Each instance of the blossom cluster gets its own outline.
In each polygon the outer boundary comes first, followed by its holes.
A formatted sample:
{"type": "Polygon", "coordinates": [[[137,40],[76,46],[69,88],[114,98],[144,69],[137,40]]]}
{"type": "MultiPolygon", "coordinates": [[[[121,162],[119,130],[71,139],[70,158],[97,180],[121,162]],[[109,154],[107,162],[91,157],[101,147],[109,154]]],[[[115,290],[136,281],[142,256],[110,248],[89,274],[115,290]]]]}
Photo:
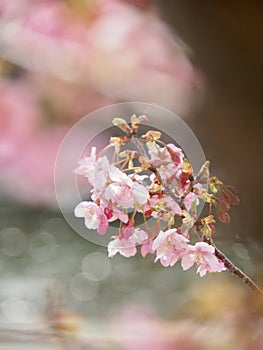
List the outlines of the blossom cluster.
{"type": "Polygon", "coordinates": [[[162,141],[160,132],[150,130],[140,137],[138,131],[140,124],[148,121],[146,116],[138,116],[133,115],[129,124],[123,118],[113,118],[113,124],[121,129],[126,135],[111,138],[109,144],[98,155],[96,148],[92,148],[90,156],[81,159],[75,172],[80,175],[86,177],[91,187],[91,200],[79,203],[75,209],[75,217],[84,217],[86,228],[97,230],[100,235],[105,234],[111,222],[115,221],[119,222],[118,234],[112,237],[108,245],[108,253],[110,258],[118,253],[126,257],[134,256],[137,251],[137,245],[141,246],[140,250],[143,257],[149,254],[155,254],[155,262],[159,261],[164,266],[172,266],[179,260],[184,271],[197,264],[197,272],[202,277],[208,272],[220,272],[225,270],[224,263],[216,257],[212,237],[215,232],[215,218],[213,212],[215,207],[219,220],[225,223],[229,222],[229,210],[232,205],[237,205],[239,200],[233,187],[225,185],[215,177],[210,177],[209,162],[204,163],[197,175],[194,175],[192,167],[182,150],[174,144],[170,143],[166,144],[162,141]],[[209,207],[209,215],[198,219],[197,208],[203,200],[209,207]],[[143,229],[135,224],[137,215],[143,217],[144,225],[143,229]],[[111,163],[105,153],[109,149],[113,149],[114,153],[111,163]],[[154,227],[150,229],[149,224],[150,219],[154,220],[154,227]],[[193,232],[200,240],[193,242],[193,232]],[[130,149],[131,144],[135,145],[137,149],[130,149]],[[160,228],[165,224],[165,229],[160,228]]]}

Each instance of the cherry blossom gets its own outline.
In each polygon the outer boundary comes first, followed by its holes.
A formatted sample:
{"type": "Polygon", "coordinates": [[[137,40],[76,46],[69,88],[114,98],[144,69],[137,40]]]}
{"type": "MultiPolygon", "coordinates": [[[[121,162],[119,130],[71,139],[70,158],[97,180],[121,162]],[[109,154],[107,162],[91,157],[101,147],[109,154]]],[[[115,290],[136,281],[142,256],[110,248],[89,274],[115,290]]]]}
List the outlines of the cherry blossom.
{"type": "Polygon", "coordinates": [[[193,246],[188,245],[188,250],[186,250],[182,258],[181,263],[183,270],[187,270],[192,267],[195,262],[198,266],[197,271],[201,277],[205,276],[207,272],[220,272],[225,270],[224,263],[218,260],[214,254],[215,252],[215,248],[207,243],[205,242],[198,242],[193,246]]]}
{"type": "Polygon", "coordinates": [[[154,241],[152,247],[153,250],[156,250],[156,256],[155,263],[158,259],[163,266],[173,266],[182,255],[188,247],[187,243],[189,240],[182,235],[178,233],[177,229],[171,229],[164,232],[162,230],[154,241]]]}
{"type": "Polygon", "coordinates": [[[142,205],[146,203],[148,199],[148,192],[146,188],[142,185],[136,182],[133,182],[129,177],[114,166],[111,166],[110,169],[109,176],[112,182],[105,190],[104,196],[107,199],[117,203],[124,208],[128,208],[133,207],[137,205],[142,205]]]}
{"type": "Polygon", "coordinates": [[[183,270],[187,270],[195,264],[197,265],[197,272],[202,278],[208,272],[221,272],[226,269],[222,253],[215,247],[212,238],[215,232],[215,219],[212,213],[213,204],[218,212],[224,209],[227,213],[232,204],[237,204],[238,199],[233,188],[229,186],[225,186],[215,177],[209,178],[209,162],[205,162],[197,176],[194,175],[192,166],[184,155],[182,150],[173,144],[165,145],[161,140],[161,133],[157,131],[149,131],[140,137],[137,134],[140,123],[147,120],[132,115],[130,125],[124,118],[114,118],[113,122],[126,136],[115,137],[113,142],[109,140],[109,147],[115,147],[114,159],[119,159],[111,164],[101,150],[100,157],[96,157],[96,149],[92,148],[91,155],[80,161],[76,173],[88,178],[93,187],[91,191],[93,202],[81,202],[75,209],[76,216],[85,218],[85,224],[88,228],[97,229],[100,234],[105,233],[110,222],[119,220],[119,235],[113,236],[108,245],[108,254],[110,258],[118,253],[123,256],[128,257],[134,256],[137,251],[137,245],[141,245],[140,253],[144,257],[149,254],[155,255],[155,262],[159,261],[164,267],[173,266],[180,259],[183,270]],[[201,199],[209,204],[209,215],[198,218],[197,209],[201,199]],[[136,136],[138,142],[143,141],[136,151],[122,147],[136,136]],[[140,214],[144,221],[145,228],[136,227],[135,222],[136,214],[140,214]],[[201,240],[192,245],[192,232],[196,233],[201,240]],[[147,220],[155,220],[154,226],[149,226],[147,220]],[[166,230],[160,229],[163,223],[167,226],[166,230]],[[148,154],[143,150],[146,142],[148,154]],[[210,184],[210,188],[203,186],[210,184]],[[134,210],[129,213],[127,209],[134,210]]]}
{"type": "Polygon", "coordinates": [[[155,218],[161,219],[166,221],[174,217],[175,214],[180,215],[182,214],[182,210],[178,204],[169,196],[165,195],[157,196],[159,195],[154,195],[149,198],[149,199],[147,203],[143,206],[143,210],[139,210],[137,211],[142,211],[144,212],[146,216],[151,216],[155,218]]]}
{"type": "Polygon", "coordinates": [[[108,256],[111,257],[112,257],[118,253],[126,257],[130,257],[135,255],[137,251],[135,244],[130,241],[129,239],[121,238],[118,236],[116,236],[113,240],[109,242],[108,247],[108,256]]]}
{"type": "Polygon", "coordinates": [[[110,201],[105,202],[101,201],[100,204],[101,207],[104,208],[104,212],[108,220],[109,223],[118,219],[123,222],[126,223],[128,222],[129,218],[127,214],[121,210],[115,205],[110,201]]]}
{"type": "Polygon", "coordinates": [[[136,229],[134,233],[129,237],[124,237],[123,231],[120,236],[117,236],[113,237],[113,240],[109,242],[108,247],[108,251],[109,257],[112,257],[118,253],[126,257],[134,256],[135,255],[137,251],[136,246],[138,244],[142,244],[148,237],[145,231],[137,229],[136,229]]]}
{"type": "Polygon", "coordinates": [[[79,160],[78,165],[78,167],[73,171],[77,174],[82,175],[88,178],[89,181],[92,185],[97,162],[96,155],[96,147],[92,147],[91,153],[90,157],[85,157],[79,160]]]}
{"type": "Polygon", "coordinates": [[[105,214],[101,208],[97,205],[95,203],[91,202],[84,201],[84,202],[79,203],[76,207],[74,211],[76,217],[84,217],[86,227],[90,229],[95,229],[97,230],[99,234],[105,234],[109,225],[105,214]]]}
{"type": "Polygon", "coordinates": [[[104,189],[109,177],[109,171],[110,165],[108,160],[106,156],[102,156],[97,159],[96,154],[96,147],[92,147],[91,154],[89,157],[85,157],[79,160],[78,167],[73,171],[77,174],[82,175],[88,178],[89,183],[94,186],[93,191],[93,197],[92,195],[93,200],[99,197],[99,193],[101,193],[104,189]]]}
{"type": "MultiPolygon", "coordinates": [[[[173,162],[171,155],[167,148],[168,147],[160,147],[159,145],[151,143],[148,142],[147,144],[150,156],[150,160],[152,165],[154,165],[158,170],[160,174],[160,175],[164,180],[171,181],[180,168],[178,166],[179,164],[173,162]]],[[[180,161],[183,156],[182,151],[180,155],[178,151],[178,161],[179,159],[180,161]]]]}

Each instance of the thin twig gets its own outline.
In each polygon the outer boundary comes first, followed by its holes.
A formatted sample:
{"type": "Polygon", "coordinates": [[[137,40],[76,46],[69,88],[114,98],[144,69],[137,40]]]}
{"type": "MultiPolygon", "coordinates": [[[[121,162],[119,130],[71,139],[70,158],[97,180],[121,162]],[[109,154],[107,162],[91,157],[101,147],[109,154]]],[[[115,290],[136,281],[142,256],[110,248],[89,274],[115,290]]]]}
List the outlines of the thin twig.
{"type": "Polygon", "coordinates": [[[263,290],[250,278],[241,270],[233,264],[231,260],[225,256],[225,254],[221,251],[213,244],[212,245],[214,246],[215,250],[215,254],[217,258],[223,262],[225,266],[230,272],[238,277],[248,286],[255,292],[261,294],[263,294],[263,290]]]}
{"type": "Polygon", "coordinates": [[[215,249],[215,255],[219,260],[223,262],[225,266],[229,271],[231,273],[235,275],[241,279],[244,283],[245,284],[255,292],[261,294],[263,294],[263,290],[250,278],[240,269],[234,265],[234,263],[228,258],[226,256],[213,242],[211,239],[203,235],[203,234],[200,230],[198,221],[195,225],[195,230],[198,236],[201,240],[206,242],[213,246],[215,249]]]}

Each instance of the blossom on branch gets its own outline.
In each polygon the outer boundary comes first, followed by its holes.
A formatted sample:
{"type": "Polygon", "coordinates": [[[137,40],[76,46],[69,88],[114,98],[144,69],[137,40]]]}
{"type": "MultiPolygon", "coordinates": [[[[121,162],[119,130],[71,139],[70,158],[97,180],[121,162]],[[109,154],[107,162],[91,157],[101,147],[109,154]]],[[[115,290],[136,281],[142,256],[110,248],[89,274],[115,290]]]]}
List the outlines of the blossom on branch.
{"type": "Polygon", "coordinates": [[[177,233],[178,231],[175,229],[171,229],[164,232],[162,230],[154,241],[152,247],[153,250],[156,250],[156,257],[155,261],[159,260],[163,266],[172,266],[176,263],[178,259],[182,257],[186,249],[188,249],[188,239],[182,235],[177,233]]]}
{"type": "Polygon", "coordinates": [[[116,203],[124,208],[129,208],[134,207],[137,205],[142,205],[146,203],[148,199],[148,190],[142,185],[137,182],[132,181],[127,175],[114,166],[111,166],[109,174],[109,177],[112,182],[113,183],[109,184],[105,191],[105,197],[106,199],[116,203]]]}
{"type": "Polygon", "coordinates": [[[124,237],[122,231],[119,236],[115,236],[113,240],[109,242],[108,247],[108,253],[109,257],[112,257],[118,253],[126,257],[134,256],[135,255],[137,251],[136,246],[137,244],[141,244],[148,239],[146,232],[142,230],[136,229],[134,233],[128,237],[124,237]]]}
{"type": "Polygon", "coordinates": [[[97,230],[99,234],[105,234],[109,224],[106,216],[103,211],[99,206],[92,202],[89,202],[86,201],[79,203],[76,207],[74,212],[76,217],[84,217],[86,227],[90,229],[95,229],[97,230]]]}
{"type": "Polygon", "coordinates": [[[166,144],[161,141],[161,131],[148,131],[142,136],[137,135],[140,123],[148,121],[146,117],[132,115],[130,123],[122,118],[114,118],[113,123],[123,131],[125,135],[111,138],[108,145],[96,156],[96,147],[92,148],[90,156],[81,159],[75,173],[86,177],[91,186],[91,202],[83,201],[75,207],[75,216],[84,217],[86,227],[90,229],[96,229],[99,234],[104,234],[112,221],[119,221],[118,235],[112,237],[108,245],[108,254],[110,258],[118,253],[123,256],[128,257],[134,256],[137,251],[137,245],[141,245],[140,253],[144,257],[148,254],[155,255],[155,262],[159,261],[164,267],[173,266],[180,259],[183,270],[187,270],[196,264],[198,274],[202,277],[208,273],[221,272],[227,269],[221,255],[214,246],[212,238],[215,233],[215,225],[216,221],[213,214],[214,207],[220,219],[228,214],[231,205],[236,205],[239,201],[235,191],[232,187],[225,185],[215,177],[210,177],[209,162],[205,162],[198,174],[194,175],[192,166],[181,149],[172,143],[166,144]],[[209,215],[198,218],[197,209],[202,200],[209,205],[209,215]],[[144,219],[144,229],[136,227],[136,218],[138,214],[144,219]],[[111,164],[105,153],[109,148],[114,149],[114,153],[111,164]],[[194,231],[201,240],[193,245],[191,242],[194,231]],[[127,143],[135,143],[137,150],[127,148],[127,143]],[[155,220],[154,228],[149,227],[148,220],[155,220]],[[161,229],[161,224],[165,225],[166,229],[161,229]]]}
{"type": "Polygon", "coordinates": [[[202,278],[208,272],[220,272],[226,269],[223,262],[219,261],[215,255],[214,256],[215,251],[214,247],[205,242],[198,242],[193,246],[188,245],[188,250],[184,254],[182,258],[181,263],[183,270],[187,270],[192,267],[195,262],[198,266],[197,271],[202,278]]]}

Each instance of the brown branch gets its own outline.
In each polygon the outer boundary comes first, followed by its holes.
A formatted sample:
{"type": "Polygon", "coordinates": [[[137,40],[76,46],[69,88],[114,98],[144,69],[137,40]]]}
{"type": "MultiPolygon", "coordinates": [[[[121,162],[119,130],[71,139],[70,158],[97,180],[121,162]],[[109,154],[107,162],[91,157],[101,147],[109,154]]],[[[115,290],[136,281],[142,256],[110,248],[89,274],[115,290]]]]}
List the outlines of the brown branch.
{"type": "Polygon", "coordinates": [[[227,269],[233,274],[240,278],[244,283],[245,284],[255,292],[261,294],[263,294],[263,290],[250,278],[241,270],[233,264],[231,260],[226,257],[224,253],[219,250],[213,243],[212,245],[214,246],[215,250],[215,254],[218,259],[222,261],[227,269]]]}
{"type": "Polygon", "coordinates": [[[263,294],[263,290],[250,278],[240,269],[234,265],[234,263],[228,258],[226,256],[222,251],[217,248],[217,247],[209,237],[203,235],[203,234],[200,229],[200,222],[196,222],[195,225],[195,229],[196,233],[201,240],[213,246],[215,250],[215,255],[219,260],[223,262],[225,266],[229,271],[232,274],[236,276],[242,280],[244,284],[246,284],[250,289],[256,293],[263,294]]]}

